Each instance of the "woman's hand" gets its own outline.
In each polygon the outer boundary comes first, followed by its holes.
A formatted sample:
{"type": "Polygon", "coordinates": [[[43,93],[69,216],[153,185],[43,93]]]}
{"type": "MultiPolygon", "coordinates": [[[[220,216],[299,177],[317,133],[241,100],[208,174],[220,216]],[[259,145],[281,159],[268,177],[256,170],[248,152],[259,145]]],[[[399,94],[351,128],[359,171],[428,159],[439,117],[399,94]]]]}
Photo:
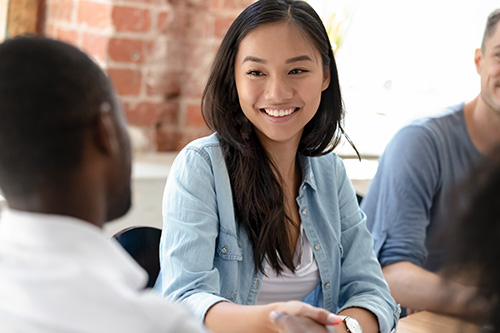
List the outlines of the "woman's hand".
{"type": "Polygon", "coordinates": [[[338,325],[342,323],[342,319],[334,314],[324,309],[312,306],[306,303],[298,301],[288,301],[290,302],[274,303],[273,304],[274,311],[272,312],[307,318],[324,327],[326,325],[338,325]]]}
{"type": "Polygon", "coordinates": [[[307,317],[303,317],[294,315],[285,314],[280,312],[272,311],[270,314],[270,319],[276,326],[278,333],[301,333],[305,332],[312,333],[333,333],[337,331],[332,326],[326,326],[315,321],[307,317]]]}
{"type": "MultiPolygon", "coordinates": [[[[257,332],[261,333],[306,332],[336,332],[332,325],[337,325],[343,323],[339,317],[324,309],[315,307],[299,301],[277,302],[264,305],[241,305],[223,301],[213,305],[207,312],[205,319],[205,323],[209,330],[213,332],[224,333],[250,333],[257,332]],[[288,316],[275,320],[276,314],[288,316]]],[[[342,331],[341,327],[338,331],[342,331]]]]}

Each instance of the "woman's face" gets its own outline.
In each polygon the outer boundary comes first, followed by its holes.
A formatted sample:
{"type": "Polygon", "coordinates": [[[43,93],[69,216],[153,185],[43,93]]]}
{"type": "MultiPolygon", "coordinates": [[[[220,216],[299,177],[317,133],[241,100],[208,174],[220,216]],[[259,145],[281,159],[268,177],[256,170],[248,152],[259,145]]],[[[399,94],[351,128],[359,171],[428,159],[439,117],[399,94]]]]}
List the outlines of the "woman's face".
{"type": "Polygon", "coordinates": [[[317,111],[320,103],[322,91],[326,89],[330,82],[329,71],[324,70],[321,55],[312,42],[306,39],[301,31],[293,25],[284,22],[263,25],[253,30],[244,37],[240,44],[235,61],[235,79],[240,105],[245,115],[254,126],[258,137],[265,146],[267,142],[281,142],[298,144],[300,140],[304,127],[313,117],[317,111]]]}

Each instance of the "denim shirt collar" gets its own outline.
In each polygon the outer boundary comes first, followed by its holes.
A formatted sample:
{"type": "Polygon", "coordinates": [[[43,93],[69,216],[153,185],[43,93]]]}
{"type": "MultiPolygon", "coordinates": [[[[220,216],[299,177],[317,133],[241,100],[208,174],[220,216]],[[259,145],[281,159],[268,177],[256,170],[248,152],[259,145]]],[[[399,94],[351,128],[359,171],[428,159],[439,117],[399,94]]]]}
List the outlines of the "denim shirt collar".
{"type": "Polygon", "coordinates": [[[300,154],[298,154],[299,162],[300,162],[303,174],[303,184],[308,184],[314,191],[318,191],[317,190],[316,180],[311,166],[311,157],[300,154]]]}

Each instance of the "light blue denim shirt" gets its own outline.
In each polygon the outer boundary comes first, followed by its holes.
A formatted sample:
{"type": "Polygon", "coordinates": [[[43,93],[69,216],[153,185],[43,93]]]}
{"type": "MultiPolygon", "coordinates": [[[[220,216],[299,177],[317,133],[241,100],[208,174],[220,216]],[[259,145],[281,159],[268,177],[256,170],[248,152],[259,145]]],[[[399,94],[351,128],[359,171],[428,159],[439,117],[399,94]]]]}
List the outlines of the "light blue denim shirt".
{"type": "MultiPolygon", "coordinates": [[[[212,135],[192,142],[181,151],[172,166],[165,189],[163,201],[163,214],[164,224],[160,247],[161,271],[155,288],[165,297],[184,303],[202,320],[209,308],[219,301],[226,301],[248,305],[255,304],[262,279],[262,272],[255,273],[251,245],[243,228],[239,228],[234,213],[232,194],[229,178],[217,135],[212,135]]],[[[369,310],[377,316],[381,332],[389,332],[395,327],[399,314],[399,309],[391,296],[372,248],[372,239],[365,226],[365,216],[358,206],[353,188],[340,158],[333,153],[318,157],[299,157],[304,175],[297,199],[303,227],[313,250],[319,269],[321,283],[304,301],[336,313],[348,307],[361,307],[369,310]]]]}

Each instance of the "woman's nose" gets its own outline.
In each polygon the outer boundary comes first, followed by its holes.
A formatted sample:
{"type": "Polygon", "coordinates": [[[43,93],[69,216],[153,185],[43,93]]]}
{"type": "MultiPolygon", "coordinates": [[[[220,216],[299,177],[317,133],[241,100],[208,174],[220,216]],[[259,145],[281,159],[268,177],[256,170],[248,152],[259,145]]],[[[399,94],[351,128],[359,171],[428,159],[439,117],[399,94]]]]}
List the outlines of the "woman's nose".
{"type": "Polygon", "coordinates": [[[277,77],[276,76],[269,79],[266,88],[265,95],[265,99],[270,101],[277,102],[285,101],[291,99],[293,96],[293,90],[285,78],[277,77]]]}

